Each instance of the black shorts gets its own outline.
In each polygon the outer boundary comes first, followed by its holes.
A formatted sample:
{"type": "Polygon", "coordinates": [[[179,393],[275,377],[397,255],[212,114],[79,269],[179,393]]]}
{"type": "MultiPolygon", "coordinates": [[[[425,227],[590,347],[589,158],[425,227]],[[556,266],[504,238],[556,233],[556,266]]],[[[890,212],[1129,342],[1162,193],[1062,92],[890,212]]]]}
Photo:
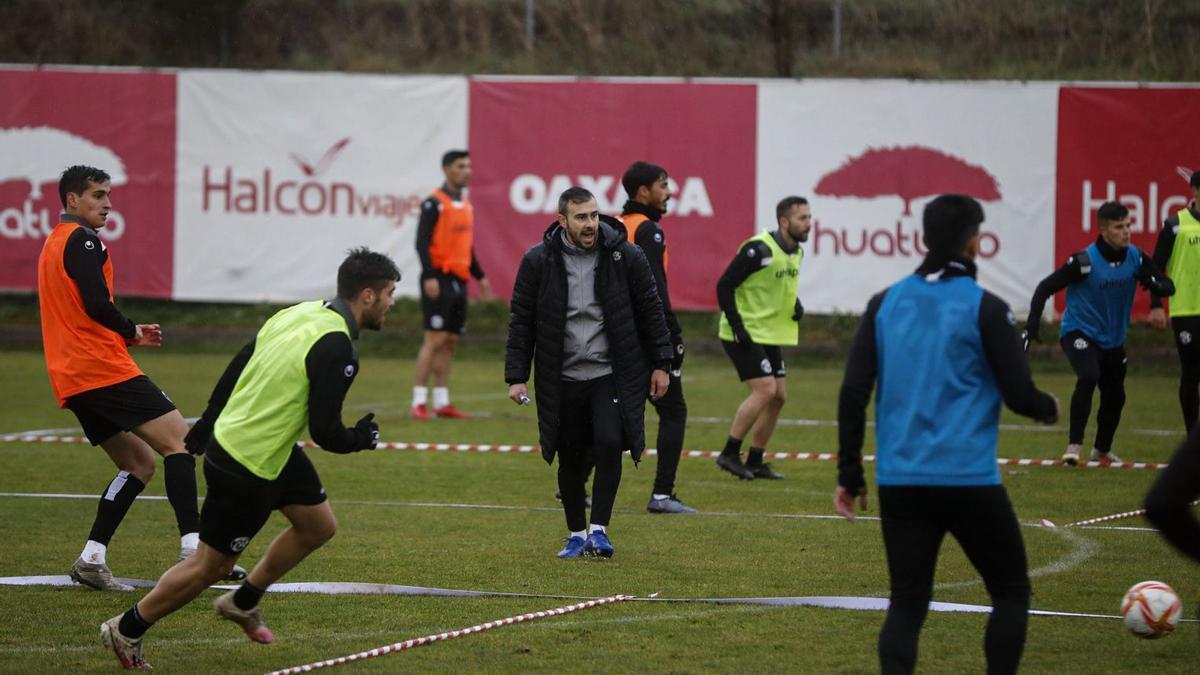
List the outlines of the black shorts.
{"type": "Polygon", "coordinates": [[[467,282],[451,274],[435,273],[432,278],[437,279],[440,290],[437,300],[430,300],[422,290],[421,301],[425,330],[443,331],[461,334],[465,331],[467,304],[467,282]]]}
{"type": "Polygon", "coordinates": [[[253,474],[229,455],[214,438],[206,446],[204,468],[207,490],[201,512],[200,540],[225,555],[239,555],[268,520],[272,511],[290,505],[314,506],[326,502],[326,495],[314,466],[300,447],[295,446],[283,470],[275,480],[267,480],[253,474]]]}
{"type": "Polygon", "coordinates": [[[83,392],[67,398],[64,406],[74,413],[80,423],[85,435],[94,447],[122,432],[129,431],[176,409],[170,398],[145,375],[140,375],[123,382],[83,392]]]}
{"type": "Polygon", "coordinates": [[[778,378],[784,378],[787,373],[780,346],[772,345],[760,345],[755,343],[745,344],[722,340],[722,345],[726,353],[732,361],[741,381],[771,376],[778,378]]]}

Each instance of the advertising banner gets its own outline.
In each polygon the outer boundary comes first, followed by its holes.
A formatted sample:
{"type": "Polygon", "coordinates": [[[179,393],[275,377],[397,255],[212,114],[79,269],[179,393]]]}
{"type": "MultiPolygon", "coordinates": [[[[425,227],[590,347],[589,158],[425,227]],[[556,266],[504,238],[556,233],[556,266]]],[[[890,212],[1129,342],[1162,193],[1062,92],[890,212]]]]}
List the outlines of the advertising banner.
{"type": "Polygon", "coordinates": [[[475,250],[498,295],[508,298],[522,253],[540,241],[544,230],[556,219],[558,195],[574,184],[596,193],[601,213],[618,216],[626,199],[620,178],[632,162],[640,159],[665,167],[675,190],[662,224],[668,249],[668,282],[673,305],[681,309],[707,309],[716,307],[715,283],[740,242],[753,234],[755,169],[755,85],[666,82],[584,81],[516,81],[473,79],[470,85],[470,136],[474,173],[471,195],[476,211],[475,250]]]}
{"type": "Polygon", "coordinates": [[[37,260],[46,237],[55,227],[63,210],[58,191],[59,176],[69,166],[80,164],[103,169],[111,176],[111,209],[106,227],[100,233],[113,261],[115,295],[169,297],[172,289],[176,98],[174,73],[21,69],[0,69],[0,206],[0,290],[37,291],[37,260]]]}
{"type": "Polygon", "coordinates": [[[980,282],[1024,315],[1037,281],[1052,270],[1054,226],[1056,83],[921,83],[886,81],[768,81],[758,87],[757,228],[775,228],[775,204],[786,195],[800,195],[810,199],[815,223],[806,244],[798,291],[807,311],[861,313],[872,295],[913,271],[925,255],[921,235],[921,211],[930,198],[947,191],[971,195],[980,201],[987,216],[978,264],[980,282]]]}
{"type": "MultiPolygon", "coordinates": [[[[1200,137],[1191,131],[1190,112],[1200,107],[1200,87],[1064,87],[1060,90],[1058,136],[1057,213],[1058,228],[1055,240],[1055,265],[1061,265],[1070,255],[1089,246],[1098,237],[1096,211],[1104,201],[1120,201],[1130,209],[1133,244],[1151,255],[1164,220],[1187,206],[1192,197],[1188,181],[1193,170],[1200,170],[1200,137]]],[[[1134,315],[1143,317],[1148,311],[1148,294],[1140,289],[1135,298],[1134,315]]],[[[1064,294],[1059,294],[1055,307],[1060,314],[1064,308],[1064,294]]]]}
{"type": "Polygon", "coordinates": [[[402,270],[401,295],[416,295],[420,266],[413,245],[421,201],[443,180],[439,159],[446,150],[466,145],[467,83],[462,77],[391,77],[362,75],[209,71],[186,71],[179,73],[179,117],[175,255],[175,297],[180,299],[287,302],[328,297],[334,292],[337,267],[351,247],[366,246],[392,255],[402,270]]]}

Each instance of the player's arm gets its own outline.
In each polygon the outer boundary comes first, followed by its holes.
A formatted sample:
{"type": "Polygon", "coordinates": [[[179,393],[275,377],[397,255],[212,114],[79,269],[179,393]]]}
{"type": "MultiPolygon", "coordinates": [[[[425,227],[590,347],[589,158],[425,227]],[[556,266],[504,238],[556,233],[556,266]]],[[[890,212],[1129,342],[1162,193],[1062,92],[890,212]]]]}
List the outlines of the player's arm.
{"type": "Polygon", "coordinates": [[[110,291],[104,277],[101,258],[104,254],[100,239],[87,228],[79,227],[71,234],[64,249],[64,266],[67,273],[77,286],[87,315],[93,320],[128,340],[133,340],[137,334],[136,324],[121,313],[112,302],[110,291]]]}
{"type": "Polygon", "coordinates": [[[1036,288],[1030,304],[1030,308],[1025,327],[1025,333],[1027,341],[1040,341],[1040,321],[1045,304],[1054,294],[1083,279],[1091,271],[1090,260],[1086,252],[1080,252],[1069,257],[1063,265],[1041,281],[1036,288]]]}
{"type": "Polygon", "coordinates": [[[650,266],[640,248],[635,245],[628,248],[631,254],[627,261],[628,279],[636,329],[644,344],[652,367],[657,370],[669,371],[673,353],[670,335],[662,309],[662,305],[650,266]]]}
{"type": "Polygon", "coordinates": [[[1176,289],[1172,280],[1164,274],[1151,257],[1143,255],[1141,265],[1136,274],[1137,282],[1150,293],[1152,298],[1168,297],[1174,295],[1176,289]]]}
{"type": "Polygon", "coordinates": [[[309,381],[309,432],[314,442],[323,449],[340,454],[375,448],[378,441],[378,427],[373,421],[373,413],[368,413],[353,428],[347,428],[342,421],[342,408],[345,396],[358,373],[358,358],[348,335],[341,332],[334,332],[321,337],[311,348],[304,361],[309,381]]]}
{"type": "Polygon", "coordinates": [[[521,261],[514,283],[510,304],[510,316],[505,355],[505,382],[510,385],[526,383],[529,379],[531,363],[533,358],[536,340],[537,304],[542,264],[540,258],[543,247],[539,245],[526,252],[521,261]]]}
{"type": "Polygon", "coordinates": [[[203,454],[206,445],[212,434],[215,422],[226,405],[246,365],[254,353],[255,342],[252,338],[232,359],[219,379],[209,398],[207,408],[192,426],[185,438],[185,446],[192,454],[203,454]]]}
{"type": "MultiPolygon", "coordinates": [[[[1173,215],[1165,220],[1157,238],[1152,258],[1153,262],[1160,271],[1168,268],[1170,258],[1173,251],[1178,228],[1178,217],[1173,215]]],[[[1161,297],[1151,293],[1150,306],[1151,310],[1162,309],[1163,304],[1161,297]]]]}
{"type": "Polygon", "coordinates": [[[420,216],[418,222],[415,243],[415,247],[422,266],[422,281],[436,272],[432,260],[430,252],[434,230],[440,215],[441,204],[435,197],[429,197],[422,203],[420,216]]]}
{"type": "Polygon", "coordinates": [[[752,342],[751,336],[746,330],[736,303],[736,290],[750,275],[759,271],[771,263],[772,259],[769,247],[759,241],[751,241],[744,244],[718,281],[717,288],[718,304],[730,325],[736,341],[740,343],[752,342]]]}
{"type": "Polygon", "coordinates": [[[985,291],[981,300],[977,319],[984,353],[1005,403],[1013,412],[1046,423],[1056,422],[1058,415],[1058,404],[1054,397],[1037,389],[1033,381],[1020,339],[1015,332],[1015,319],[1007,305],[995,295],[985,291]]]}
{"type": "Polygon", "coordinates": [[[838,399],[838,485],[852,496],[862,494],[866,486],[862,464],[862,449],[865,433],[866,411],[877,377],[878,367],[875,319],[886,292],[873,296],[861,318],[851,346],[838,399]]]}
{"type": "Polygon", "coordinates": [[[676,371],[681,367],[684,353],[681,327],[671,305],[665,269],[665,237],[659,224],[653,221],[645,221],[639,228],[635,236],[635,243],[644,254],[651,270],[670,336],[673,353],[671,368],[676,371]]]}

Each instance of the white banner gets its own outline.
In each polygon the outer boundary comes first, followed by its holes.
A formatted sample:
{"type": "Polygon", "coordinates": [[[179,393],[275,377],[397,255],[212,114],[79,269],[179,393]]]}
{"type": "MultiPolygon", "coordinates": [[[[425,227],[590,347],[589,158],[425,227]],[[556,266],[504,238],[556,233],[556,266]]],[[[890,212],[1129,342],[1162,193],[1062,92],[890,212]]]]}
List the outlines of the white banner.
{"type": "Polygon", "coordinates": [[[364,245],[392,256],[403,272],[400,294],[416,296],[420,266],[413,247],[420,202],[443,180],[439,159],[447,149],[467,147],[467,79],[462,77],[394,77],[361,75],[206,71],[181,71],[178,76],[178,125],[175,224],[174,298],[188,300],[255,301],[288,302],[333,296],[337,269],[348,249],[364,245]]]}
{"type": "Polygon", "coordinates": [[[798,292],[807,311],[862,313],[870,296],[915,270],[922,258],[921,211],[930,198],[944,192],[967,193],[981,200],[986,216],[979,266],[981,284],[1007,301],[1023,317],[1037,282],[1053,269],[1057,106],[1058,83],[915,83],[895,81],[763,81],[758,95],[757,223],[763,229],[775,227],[774,205],[787,194],[809,198],[816,223],[806,244],[798,292]]]}

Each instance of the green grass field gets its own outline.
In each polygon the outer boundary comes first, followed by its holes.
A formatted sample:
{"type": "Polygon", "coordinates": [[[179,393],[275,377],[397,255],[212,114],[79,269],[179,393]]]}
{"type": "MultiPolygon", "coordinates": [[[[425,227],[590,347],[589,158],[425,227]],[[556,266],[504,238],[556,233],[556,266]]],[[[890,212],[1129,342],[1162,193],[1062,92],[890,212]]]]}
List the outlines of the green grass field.
{"type": "MultiPolygon", "coordinates": [[[[643,511],[653,479],[654,457],[636,468],[628,460],[610,532],[617,550],[611,561],[554,559],[566,526],[554,500],[554,470],[534,455],[393,451],[338,456],[312,451],[340,523],[339,534],[283,581],[352,581],[508,592],[600,597],[616,593],[683,598],[840,595],[886,597],[887,581],[878,523],[795,517],[832,514],[833,463],[778,460],[782,482],[739,482],[715,469],[711,459],[683,458],[677,486],[681,498],[705,512],[694,516],[654,516],[643,511]]],[[[436,644],[342,668],[353,671],[489,672],[874,672],[881,612],[711,604],[635,602],[603,607],[436,644]]],[[[263,611],[277,638],[271,646],[252,644],[233,626],[211,615],[212,591],[155,627],[147,636],[146,657],[162,672],[260,672],[346,654],[511,615],[570,604],[560,599],[268,594],[263,611]]],[[[1108,529],[1024,529],[1037,609],[1113,615],[1126,588],[1143,579],[1163,579],[1182,594],[1186,616],[1195,616],[1200,586],[1195,567],[1170,550],[1154,532],[1108,529]]],[[[456,363],[452,389],[456,404],[481,415],[466,421],[415,422],[406,418],[412,361],[367,355],[347,403],[347,420],[375,411],[385,440],[536,444],[535,412],[507,402],[500,358],[477,353],[456,363]]],[[[142,593],[105,595],[82,588],[0,587],[0,611],[6,618],[0,642],[0,672],[98,672],[118,668],[98,639],[98,623],[123,610],[142,593]]],[[[1026,672],[1194,672],[1200,630],[1186,623],[1169,639],[1153,642],[1133,638],[1114,620],[1033,616],[1023,664],[1026,672]]],[[[1023,523],[1047,518],[1060,524],[1137,508],[1154,475],[1151,471],[1009,466],[1003,478],[1023,523]]],[[[0,576],[65,574],[87,535],[96,500],[1,496],[0,576]]],[[[87,445],[0,443],[0,492],[98,495],[114,471],[103,454],[87,445]]],[[[1180,428],[1173,376],[1135,369],[1128,381],[1129,399],[1114,450],[1127,460],[1165,461],[1182,436],[1152,432],[1180,428]]],[[[73,415],[55,408],[39,352],[0,351],[0,433],[75,426],[73,415]]],[[[723,358],[690,357],[684,379],[691,416],[686,448],[719,450],[744,389],[723,358]]],[[[168,503],[143,499],[134,506],[110,547],[109,562],[117,576],[153,579],[175,560],[178,542],[168,503]]],[[[137,353],[140,364],[189,416],[198,414],[229,355],[167,349],[137,353]]],[[[931,613],[921,638],[921,672],[980,672],[984,615],[931,613]]],[[[840,362],[791,363],[785,419],[834,420],[840,362]]],[[[987,596],[956,544],[947,540],[938,571],[935,600],[988,605],[987,596]]],[[[1002,457],[1057,458],[1065,444],[1065,428],[1052,430],[1008,429],[1001,434],[1002,457]]],[[[781,425],[771,451],[837,451],[834,425],[781,425]]],[[[1038,383],[1067,401],[1074,381],[1060,368],[1039,368],[1038,383]]],[[[246,551],[242,563],[252,565],[284,522],[277,515],[246,551]]],[[[144,494],[164,495],[160,476],[144,494]]],[[[656,417],[649,411],[647,432],[652,445],[656,417]]],[[[1006,413],[1005,423],[1029,424],[1006,413]]],[[[1132,518],[1114,525],[1145,526],[1132,518]]]]}

